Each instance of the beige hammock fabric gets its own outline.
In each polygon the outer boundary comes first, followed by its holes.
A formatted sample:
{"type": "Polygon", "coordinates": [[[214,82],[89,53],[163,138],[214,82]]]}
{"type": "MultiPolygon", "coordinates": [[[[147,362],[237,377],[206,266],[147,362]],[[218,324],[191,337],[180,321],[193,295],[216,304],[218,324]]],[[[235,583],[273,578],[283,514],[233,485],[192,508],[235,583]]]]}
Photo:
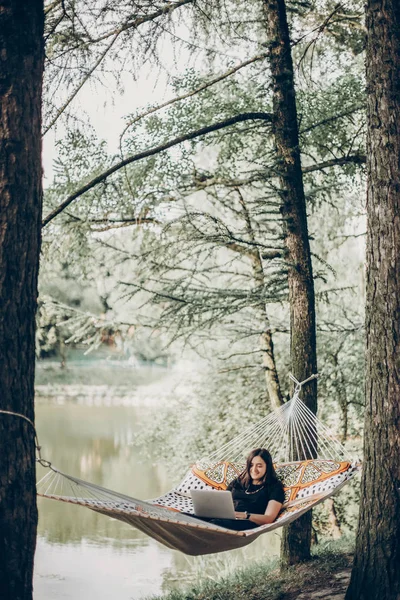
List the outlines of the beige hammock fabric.
{"type": "Polygon", "coordinates": [[[44,497],[87,507],[92,510],[130,524],[166,546],[191,555],[198,555],[225,551],[245,546],[261,535],[291,522],[316,505],[340,490],[345,484],[360,468],[360,462],[352,459],[327,429],[305,405],[299,396],[302,384],[291,378],[297,383],[293,398],[276,411],[268,415],[258,423],[244,431],[217,451],[194,464],[181,483],[172,490],[160,497],[146,501],[133,498],[84,481],[63,473],[44,461],[39,461],[50,469],[38,485],[38,494],[44,497]],[[192,517],[193,509],[190,494],[190,489],[226,489],[227,485],[243,471],[245,458],[250,450],[258,447],[265,447],[269,449],[274,460],[276,471],[284,486],[285,498],[283,508],[274,523],[243,531],[233,531],[192,517]],[[300,456],[309,458],[301,461],[295,459],[300,456]]]}
{"type": "Polygon", "coordinates": [[[223,489],[238,472],[239,465],[226,462],[221,462],[205,471],[198,465],[193,466],[187,476],[179,486],[167,494],[156,499],[148,501],[138,500],[64,474],[52,467],[50,471],[40,483],[38,494],[44,497],[86,507],[97,512],[128,523],[166,546],[190,555],[197,555],[221,552],[246,546],[261,535],[291,522],[313,507],[341,489],[357,471],[360,465],[329,460],[310,460],[276,465],[277,474],[282,478],[285,486],[286,501],[280,514],[274,523],[245,531],[233,531],[192,517],[179,511],[193,512],[189,493],[190,487],[223,489]],[[224,475],[216,480],[211,478],[222,471],[224,475]],[[64,488],[64,493],[58,494],[52,490],[64,488]]]}

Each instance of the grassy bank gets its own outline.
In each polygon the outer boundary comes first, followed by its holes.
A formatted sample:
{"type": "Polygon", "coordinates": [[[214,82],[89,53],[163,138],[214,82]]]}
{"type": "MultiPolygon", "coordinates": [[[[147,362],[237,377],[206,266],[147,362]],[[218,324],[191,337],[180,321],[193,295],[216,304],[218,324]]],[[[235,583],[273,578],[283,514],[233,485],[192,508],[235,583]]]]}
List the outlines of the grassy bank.
{"type": "Polygon", "coordinates": [[[312,598],[315,591],[324,589],[337,593],[345,589],[347,585],[347,574],[351,566],[354,539],[347,538],[336,542],[327,542],[319,544],[314,548],[312,561],[301,565],[289,568],[281,573],[277,560],[262,562],[261,556],[259,562],[214,581],[207,579],[200,580],[188,589],[173,591],[161,596],[152,596],[150,600],[279,600],[294,599],[300,594],[305,598],[312,598]]]}

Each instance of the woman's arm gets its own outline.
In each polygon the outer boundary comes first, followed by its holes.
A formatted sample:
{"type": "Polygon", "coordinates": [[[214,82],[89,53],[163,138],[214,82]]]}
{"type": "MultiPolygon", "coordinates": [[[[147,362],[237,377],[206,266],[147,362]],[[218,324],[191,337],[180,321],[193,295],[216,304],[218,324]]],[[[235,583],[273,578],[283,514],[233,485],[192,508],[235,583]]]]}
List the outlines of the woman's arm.
{"type": "MultiPolygon", "coordinates": [[[[262,525],[267,524],[274,522],[278,515],[282,507],[282,503],[275,500],[270,500],[268,503],[267,508],[264,515],[256,514],[250,514],[248,520],[258,525],[262,525]]],[[[246,512],[235,512],[236,518],[241,519],[246,519],[246,512]]]]}

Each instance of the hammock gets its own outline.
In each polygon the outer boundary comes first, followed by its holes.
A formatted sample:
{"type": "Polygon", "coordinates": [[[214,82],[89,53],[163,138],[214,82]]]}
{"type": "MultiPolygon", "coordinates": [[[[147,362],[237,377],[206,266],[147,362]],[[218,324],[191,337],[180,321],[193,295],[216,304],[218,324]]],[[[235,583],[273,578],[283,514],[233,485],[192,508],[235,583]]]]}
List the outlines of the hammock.
{"type": "Polygon", "coordinates": [[[221,552],[246,546],[262,534],[292,522],[314,506],[339,491],[360,468],[360,463],[347,456],[344,447],[333,438],[327,429],[306,406],[299,396],[302,384],[296,381],[296,389],[291,400],[215,452],[194,464],[179,485],[164,495],[154,499],[145,501],[130,497],[82,480],[61,472],[46,461],[38,460],[50,470],[38,484],[38,496],[87,507],[97,512],[128,523],[168,547],[190,555],[197,555],[221,552]],[[242,472],[247,454],[255,447],[268,447],[274,460],[276,471],[284,486],[285,500],[281,512],[273,523],[243,531],[235,531],[194,518],[190,489],[226,489],[230,482],[242,472]],[[294,460],[301,457],[306,460],[294,460]]]}

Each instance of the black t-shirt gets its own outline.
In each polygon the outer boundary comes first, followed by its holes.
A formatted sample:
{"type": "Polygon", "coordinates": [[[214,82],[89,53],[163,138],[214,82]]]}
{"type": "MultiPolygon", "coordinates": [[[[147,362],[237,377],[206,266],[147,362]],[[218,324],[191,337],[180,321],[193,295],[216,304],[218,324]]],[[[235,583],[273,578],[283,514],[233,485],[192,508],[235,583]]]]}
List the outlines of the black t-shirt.
{"type": "Polygon", "coordinates": [[[274,500],[283,504],[284,500],[284,494],[283,485],[278,481],[270,486],[265,485],[267,484],[255,485],[251,484],[246,489],[243,485],[237,478],[229,484],[228,488],[232,493],[235,510],[239,512],[248,512],[252,514],[264,514],[266,510],[269,501],[274,500]]]}

